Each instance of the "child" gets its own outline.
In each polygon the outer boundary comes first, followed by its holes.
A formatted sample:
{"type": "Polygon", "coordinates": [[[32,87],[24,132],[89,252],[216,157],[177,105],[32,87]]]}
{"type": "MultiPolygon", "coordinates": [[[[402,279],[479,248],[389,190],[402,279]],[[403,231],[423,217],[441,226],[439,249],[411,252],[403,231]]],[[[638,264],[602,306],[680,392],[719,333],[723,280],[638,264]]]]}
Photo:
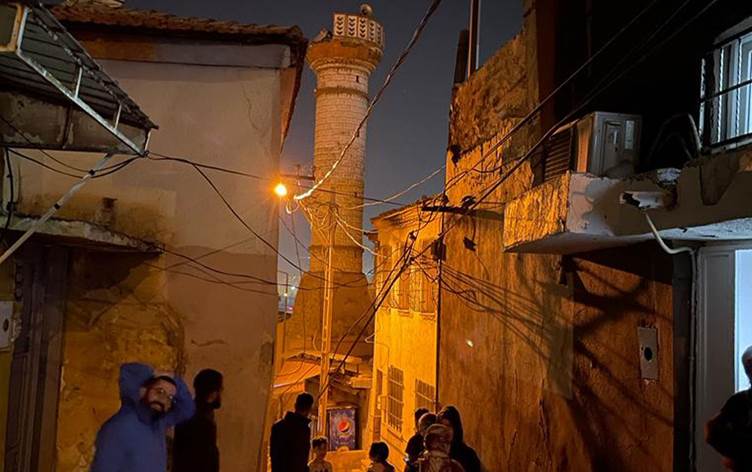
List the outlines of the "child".
{"type": "Polygon", "coordinates": [[[463,467],[456,461],[450,458],[450,451],[452,440],[452,431],[446,426],[439,424],[434,424],[428,428],[425,434],[425,446],[426,450],[418,462],[418,470],[421,472],[464,472],[463,467]]]}
{"type": "Polygon", "coordinates": [[[325,460],[328,450],[328,441],[326,437],[318,437],[312,440],[312,451],[314,455],[314,459],[309,464],[309,472],[331,472],[333,471],[331,463],[325,460]]]}
{"type": "Polygon", "coordinates": [[[389,463],[387,461],[389,454],[389,449],[386,443],[382,442],[374,442],[371,446],[369,452],[369,457],[371,461],[371,465],[369,467],[368,472],[395,472],[395,468],[389,463]]]}

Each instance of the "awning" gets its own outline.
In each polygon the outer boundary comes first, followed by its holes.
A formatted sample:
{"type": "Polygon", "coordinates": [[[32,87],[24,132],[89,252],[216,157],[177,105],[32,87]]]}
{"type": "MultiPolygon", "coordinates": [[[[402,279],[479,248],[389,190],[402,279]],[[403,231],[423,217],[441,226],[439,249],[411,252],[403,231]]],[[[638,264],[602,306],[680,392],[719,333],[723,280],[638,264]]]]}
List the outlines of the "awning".
{"type": "Polygon", "coordinates": [[[150,131],[157,127],[138,106],[102,69],[49,11],[39,3],[13,3],[1,2],[0,7],[0,127],[1,145],[18,147],[145,155],[150,131]]]}

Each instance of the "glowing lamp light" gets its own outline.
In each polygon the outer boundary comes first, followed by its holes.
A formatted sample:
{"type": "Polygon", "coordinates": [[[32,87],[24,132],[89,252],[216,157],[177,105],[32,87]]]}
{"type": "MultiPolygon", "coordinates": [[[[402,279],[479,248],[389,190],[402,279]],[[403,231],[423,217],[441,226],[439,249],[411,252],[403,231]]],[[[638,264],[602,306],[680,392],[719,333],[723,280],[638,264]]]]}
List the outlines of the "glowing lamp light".
{"type": "Polygon", "coordinates": [[[472,340],[468,339],[466,341],[467,346],[471,348],[475,347],[474,346],[474,342],[472,340]]]}
{"type": "Polygon", "coordinates": [[[280,182],[275,186],[274,191],[274,192],[278,197],[283,198],[287,196],[288,194],[288,190],[286,186],[282,183],[280,182]]]}

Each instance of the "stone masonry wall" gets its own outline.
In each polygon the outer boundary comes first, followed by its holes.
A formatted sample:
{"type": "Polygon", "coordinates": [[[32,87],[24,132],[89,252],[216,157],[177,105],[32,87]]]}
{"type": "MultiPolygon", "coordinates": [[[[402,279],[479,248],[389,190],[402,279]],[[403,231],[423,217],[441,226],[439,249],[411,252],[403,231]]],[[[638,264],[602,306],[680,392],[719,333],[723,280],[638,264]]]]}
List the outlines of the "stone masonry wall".
{"type": "MultiPolygon", "coordinates": [[[[571,256],[505,253],[502,238],[504,221],[497,217],[448,215],[444,225],[454,228],[447,234],[439,324],[439,400],[442,405],[454,404],[461,410],[467,442],[477,450],[487,471],[671,471],[673,466],[673,306],[671,280],[672,260],[652,244],[571,256]],[[640,380],[637,327],[656,327],[659,338],[659,378],[655,381],[640,380]]],[[[499,147],[495,146],[538,101],[535,35],[535,9],[529,4],[522,33],[505,46],[455,92],[452,104],[446,184],[449,205],[460,206],[465,198],[483,195],[491,185],[499,184],[479,208],[501,215],[505,204],[533,186],[533,168],[527,161],[511,174],[506,172],[540,134],[536,120],[499,147]]],[[[554,203],[541,201],[540,208],[554,203]]]]}

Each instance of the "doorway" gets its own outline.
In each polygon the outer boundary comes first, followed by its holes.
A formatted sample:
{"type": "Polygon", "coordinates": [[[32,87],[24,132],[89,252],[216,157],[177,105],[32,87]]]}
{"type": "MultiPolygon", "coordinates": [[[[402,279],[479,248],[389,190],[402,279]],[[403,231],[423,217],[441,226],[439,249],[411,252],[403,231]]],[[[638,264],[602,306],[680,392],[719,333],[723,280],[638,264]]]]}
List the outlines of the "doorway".
{"type": "Polygon", "coordinates": [[[696,461],[698,472],[721,472],[725,470],[721,465],[719,455],[704,442],[704,424],[718,413],[730,396],[737,392],[750,388],[750,383],[741,364],[741,355],[752,343],[752,254],[752,243],[731,245],[709,246],[701,249],[698,254],[697,335],[695,426],[696,461]]]}
{"type": "Polygon", "coordinates": [[[67,268],[67,249],[56,246],[46,246],[28,243],[14,259],[17,270],[16,282],[21,301],[20,332],[14,343],[12,353],[6,439],[4,447],[4,463],[6,472],[53,472],[55,467],[55,455],[58,399],[62,361],[62,345],[65,291],[67,268]]]}

